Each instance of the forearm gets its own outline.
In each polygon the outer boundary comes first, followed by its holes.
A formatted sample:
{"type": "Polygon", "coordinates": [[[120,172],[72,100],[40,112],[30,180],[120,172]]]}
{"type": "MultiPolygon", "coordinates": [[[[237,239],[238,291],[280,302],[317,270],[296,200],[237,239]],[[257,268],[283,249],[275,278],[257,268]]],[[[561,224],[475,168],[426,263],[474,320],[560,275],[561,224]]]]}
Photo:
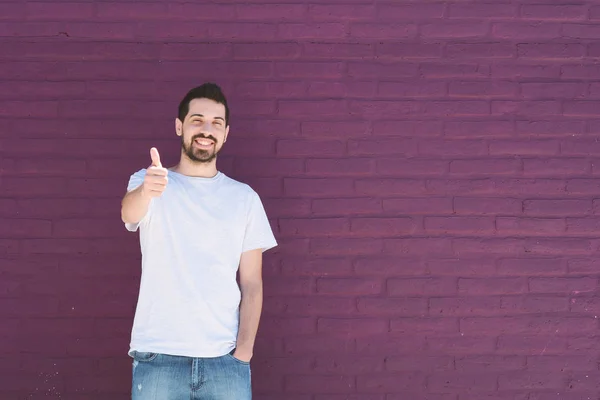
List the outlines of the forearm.
{"type": "Polygon", "coordinates": [[[124,197],[122,201],[121,213],[122,221],[125,223],[137,223],[143,219],[148,210],[151,199],[151,197],[145,195],[142,190],[142,184],[139,187],[127,193],[124,197]]]}
{"type": "Polygon", "coordinates": [[[250,358],[252,355],[262,309],[263,297],[263,291],[262,282],[255,282],[242,288],[242,298],[240,306],[240,321],[237,339],[236,352],[250,358]]]}

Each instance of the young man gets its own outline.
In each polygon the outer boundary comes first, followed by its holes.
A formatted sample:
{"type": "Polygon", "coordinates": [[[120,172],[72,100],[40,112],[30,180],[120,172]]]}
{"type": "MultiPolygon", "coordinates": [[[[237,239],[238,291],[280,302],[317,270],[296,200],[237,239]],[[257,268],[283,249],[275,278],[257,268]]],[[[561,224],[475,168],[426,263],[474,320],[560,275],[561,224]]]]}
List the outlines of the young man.
{"type": "Polygon", "coordinates": [[[216,84],[206,83],[189,91],[180,103],[175,125],[176,134],[181,137],[181,156],[178,164],[169,168],[163,167],[157,148],[150,149],[151,165],[133,174],[122,202],[122,220],[129,231],[140,229],[140,241],[142,256],[142,271],[140,291],[133,326],[129,354],[133,359],[132,398],[142,400],[198,399],[223,400],[251,400],[250,362],[262,307],[262,252],[277,245],[259,196],[247,185],[231,179],[216,168],[217,156],[229,134],[229,110],[225,96],[216,84]]]}

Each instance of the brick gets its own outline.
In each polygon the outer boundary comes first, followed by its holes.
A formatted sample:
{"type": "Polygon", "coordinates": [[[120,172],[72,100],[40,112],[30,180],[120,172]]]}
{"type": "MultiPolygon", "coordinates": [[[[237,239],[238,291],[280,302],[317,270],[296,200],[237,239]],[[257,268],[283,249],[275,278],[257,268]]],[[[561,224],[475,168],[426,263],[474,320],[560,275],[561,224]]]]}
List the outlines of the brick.
{"type": "Polygon", "coordinates": [[[530,120],[528,121],[516,121],[516,130],[518,134],[535,135],[557,135],[564,136],[578,134],[585,132],[585,125],[584,121],[576,121],[572,120],[568,121],[558,121],[530,120]]]}
{"type": "Polygon", "coordinates": [[[382,20],[393,20],[395,21],[404,19],[409,20],[415,20],[435,18],[441,18],[444,14],[444,4],[422,4],[414,3],[412,4],[379,4],[377,8],[377,17],[382,20]]]}
{"type": "Polygon", "coordinates": [[[277,155],[283,157],[305,157],[309,156],[313,157],[326,156],[341,156],[344,154],[346,146],[342,141],[334,140],[317,140],[295,139],[282,139],[277,141],[276,146],[277,155]]]}
{"type": "Polygon", "coordinates": [[[457,280],[448,276],[443,278],[391,278],[387,280],[387,294],[390,296],[407,296],[416,295],[418,296],[427,295],[435,296],[457,294],[457,280]]]}
{"type": "Polygon", "coordinates": [[[317,292],[325,294],[351,295],[355,295],[378,294],[382,292],[382,282],[379,280],[369,280],[349,278],[344,279],[332,278],[323,278],[317,280],[317,292]]]}
{"type": "Polygon", "coordinates": [[[382,372],[384,368],[384,359],[380,357],[351,356],[342,355],[334,357],[317,357],[315,364],[315,372],[329,374],[362,374],[374,372],[382,372]]]}
{"type": "Polygon", "coordinates": [[[310,254],[319,255],[347,254],[354,255],[372,255],[381,253],[383,246],[382,240],[375,239],[353,238],[326,238],[328,239],[313,240],[310,244],[310,254]]]}
{"type": "MultiPolygon", "coordinates": [[[[506,140],[500,140],[496,141],[490,141],[489,146],[489,153],[494,156],[499,155],[505,155],[509,156],[520,155],[542,155],[546,156],[559,154],[560,148],[560,142],[553,140],[528,140],[524,141],[506,140]]],[[[541,162],[541,160],[530,160],[526,159],[524,162],[524,168],[526,172],[531,167],[531,162],[541,162]]]]}
{"type": "Polygon", "coordinates": [[[425,342],[425,338],[421,335],[400,335],[397,333],[387,333],[383,334],[372,335],[365,337],[360,337],[356,338],[356,350],[358,354],[379,355],[383,354],[387,355],[410,354],[414,354],[424,350],[425,342]]]}
{"type": "Polygon", "coordinates": [[[519,102],[513,101],[493,100],[491,104],[491,115],[502,115],[511,114],[521,116],[534,117],[548,115],[555,115],[560,114],[560,103],[556,101],[521,101],[519,102]]]}
{"type": "MultiPolygon", "coordinates": [[[[172,6],[170,8],[168,4],[152,3],[145,4],[127,3],[102,3],[96,5],[96,9],[95,13],[96,17],[102,20],[121,21],[126,21],[132,18],[141,19],[156,19],[163,18],[167,15],[174,17],[181,16],[182,7],[172,6]]],[[[198,9],[188,9],[187,12],[196,11],[201,11],[198,9]]],[[[204,9],[201,15],[205,15],[208,10],[204,9]]]]}
{"type": "Polygon", "coordinates": [[[346,36],[346,28],[345,24],[337,22],[332,22],[330,23],[325,22],[321,23],[282,23],[278,25],[277,33],[272,35],[271,37],[277,37],[281,39],[291,39],[295,40],[300,39],[338,39],[346,36]]]}
{"type": "Polygon", "coordinates": [[[390,332],[411,333],[420,333],[426,335],[450,334],[457,332],[458,328],[457,319],[448,317],[434,318],[429,317],[417,318],[409,317],[411,318],[395,318],[390,321],[390,332]]]}
{"type": "Polygon", "coordinates": [[[406,217],[388,218],[382,218],[363,217],[351,219],[351,224],[350,229],[351,233],[358,235],[366,235],[369,237],[391,237],[400,235],[413,233],[417,228],[416,221],[411,218],[406,217]]]}
{"type": "Polygon", "coordinates": [[[417,391],[425,388],[425,375],[419,372],[414,372],[410,373],[401,374],[393,373],[395,374],[383,373],[357,376],[357,389],[362,392],[367,391],[373,393],[386,393],[392,391],[417,391]]]}
{"type": "Polygon", "coordinates": [[[483,174],[487,176],[492,175],[511,175],[518,174],[522,169],[521,160],[492,159],[482,160],[476,160],[473,159],[469,160],[455,160],[450,162],[450,174],[465,174],[470,175],[483,174]]]}
{"type": "Polygon", "coordinates": [[[302,122],[301,131],[303,136],[332,137],[358,137],[370,135],[371,131],[370,124],[363,122],[325,121],[321,122],[313,122],[308,121],[302,122]]]}
{"type": "Polygon", "coordinates": [[[375,5],[351,4],[309,4],[307,14],[310,19],[317,20],[329,20],[333,21],[370,19],[375,16],[375,5]]]}
{"type": "Polygon", "coordinates": [[[520,316],[521,317],[468,317],[460,320],[460,331],[466,334],[471,334],[492,333],[497,335],[506,333],[541,334],[549,334],[559,332],[563,334],[575,333],[582,334],[586,332],[594,332],[597,328],[597,322],[593,317],[589,318],[578,318],[576,317],[564,318],[520,316]]]}
{"type": "MultiPolygon", "coordinates": [[[[459,138],[464,137],[468,138],[475,137],[489,138],[494,137],[510,136],[514,135],[515,130],[513,122],[509,121],[496,120],[489,121],[446,121],[444,124],[444,136],[451,138],[459,138]]],[[[485,151],[479,150],[483,153],[485,151]]]]}
{"type": "Polygon", "coordinates": [[[561,37],[561,25],[557,23],[545,22],[525,23],[527,22],[500,22],[492,24],[492,37],[495,37],[505,39],[517,39],[522,40],[523,38],[532,39],[553,39],[561,37]]]}
{"type": "Polygon", "coordinates": [[[506,43],[497,43],[494,42],[490,43],[448,43],[445,49],[445,57],[452,59],[466,59],[471,60],[481,58],[486,59],[490,58],[494,59],[503,58],[513,58],[516,54],[517,47],[514,45],[506,43]]]}
{"type": "Polygon", "coordinates": [[[561,98],[570,99],[586,97],[588,85],[580,83],[564,82],[565,83],[555,82],[551,84],[545,83],[532,82],[530,83],[520,83],[521,94],[528,99],[552,99],[561,98]]]}
{"type": "Polygon", "coordinates": [[[309,83],[308,92],[309,96],[324,97],[329,97],[362,98],[366,96],[374,96],[376,92],[376,82],[353,82],[349,81],[345,82],[329,82],[321,81],[319,82],[313,82],[309,83]]]}
{"type": "Polygon", "coordinates": [[[352,78],[358,79],[379,78],[403,78],[414,77],[416,78],[419,71],[419,66],[415,63],[381,62],[382,63],[356,62],[349,61],[347,67],[347,75],[352,78]]]}
{"type": "Polygon", "coordinates": [[[488,82],[464,81],[454,81],[449,83],[449,96],[454,97],[505,97],[509,98],[514,97],[518,90],[517,84],[513,82],[498,81],[488,82]]]}
{"type": "Polygon", "coordinates": [[[376,53],[379,59],[385,60],[386,59],[397,59],[401,60],[405,59],[438,58],[442,57],[443,51],[443,46],[439,43],[421,43],[417,42],[411,43],[412,42],[404,43],[389,43],[383,42],[377,44],[376,53]]]}
{"type": "Polygon", "coordinates": [[[9,239],[12,238],[42,238],[52,236],[52,226],[51,221],[45,220],[14,218],[0,219],[0,237],[9,239]]]}
{"type": "Polygon", "coordinates": [[[591,165],[588,159],[564,159],[566,158],[557,159],[546,158],[544,159],[529,159],[523,160],[524,175],[548,175],[554,177],[564,175],[586,175],[591,173],[591,165]]]}
{"type": "Polygon", "coordinates": [[[82,97],[86,89],[86,85],[82,82],[33,82],[11,81],[0,82],[1,97],[6,99],[15,100],[22,100],[28,98],[32,100],[38,100],[69,99],[82,97]]]}
{"type": "MultiPolygon", "coordinates": [[[[304,170],[304,164],[303,160],[297,159],[290,159],[258,158],[254,156],[248,157],[236,156],[234,160],[234,170],[238,173],[247,176],[277,177],[281,174],[290,175],[295,175],[302,174],[304,170]]],[[[223,160],[219,159],[219,163],[222,165],[223,160]]]]}
{"type": "Polygon", "coordinates": [[[364,195],[375,195],[383,197],[397,195],[425,194],[425,187],[424,182],[420,180],[400,179],[374,179],[364,180],[360,179],[355,181],[355,192],[364,195]]]}
{"type": "Polygon", "coordinates": [[[369,38],[375,38],[379,39],[384,38],[392,38],[396,40],[401,39],[406,39],[415,38],[417,35],[417,25],[412,23],[396,23],[392,24],[380,23],[369,23],[355,22],[350,25],[350,34],[352,37],[369,38]]]}
{"type": "Polygon", "coordinates": [[[384,247],[383,252],[386,254],[408,254],[412,255],[435,254],[446,254],[451,253],[451,241],[447,239],[441,238],[401,238],[399,239],[384,239],[384,247]]]}
{"type": "Polygon", "coordinates": [[[498,337],[498,348],[497,353],[501,354],[518,355],[541,355],[564,354],[566,349],[567,341],[564,337],[558,336],[555,331],[549,334],[545,333],[535,334],[520,334],[512,333],[498,337]]]}
{"type": "Polygon", "coordinates": [[[563,107],[564,109],[563,114],[567,116],[571,115],[576,116],[593,115],[593,110],[600,106],[600,102],[590,101],[565,101],[563,107]]]}
{"type": "MultiPolygon", "coordinates": [[[[236,4],[236,20],[246,20],[269,21],[273,20],[277,21],[298,20],[303,20],[306,14],[306,6],[299,4],[236,4]]],[[[222,14],[219,18],[223,18],[222,14]]]]}
{"type": "Polygon", "coordinates": [[[518,9],[516,5],[487,3],[483,4],[454,3],[449,5],[448,8],[447,14],[449,18],[472,19],[487,19],[491,18],[494,19],[498,18],[507,19],[516,17],[518,9]]]}
{"type": "Polygon", "coordinates": [[[396,138],[392,139],[382,138],[374,142],[372,139],[349,139],[347,143],[347,151],[350,156],[377,155],[412,155],[416,153],[416,142],[409,138],[396,138]]]}
{"type": "Polygon", "coordinates": [[[490,107],[489,102],[477,100],[454,100],[450,101],[430,101],[423,104],[422,112],[428,115],[435,116],[471,116],[486,115],[490,114],[490,107]]]}
{"type": "MultiPolygon", "coordinates": [[[[272,43],[268,44],[258,43],[233,43],[233,59],[239,59],[266,60],[290,59],[297,58],[300,54],[301,46],[296,43],[289,43],[272,43]]],[[[225,49],[227,48],[219,44],[219,48],[225,49]]]]}
{"type": "Polygon", "coordinates": [[[294,335],[296,336],[289,335],[284,338],[284,346],[286,354],[292,356],[302,356],[317,355],[322,356],[328,354],[333,354],[338,355],[341,353],[346,353],[351,352],[354,347],[355,338],[351,338],[339,339],[341,338],[324,335],[320,336],[307,335],[303,336],[294,335]]]}
{"type": "Polygon", "coordinates": [[[314,115],[325,116],[343,116],[348,115],[348,109],[345,101],[339,100],[306,101],[295,100],[279,100],[279,114],[285,117],[310,117],[314,115]]]}
{"type": "Polygon", "coordinates": [[[352,115],[368,118],[384,118],[388,115],[413,115],[421,113],[422,108],[420,104],[412,101],[403,101],[381,100],[376,101],[356,100],[351,100],[349,106],[349,110],[352,115]]]}
{"type": "Polygon", "coordinates": [[[432,213],[441,214],[450,214],[453,212],[452,207],[452,199],[448,197],[434,197],[418,198],[397,198],[383,199],[383,211],[388,212],[399,213],[411,215],[420,214],[428,214],[432,213]]]}
{"type": "Polygon", "coordinates": [[[593,156],[597,155],[596,150],[600,148],[600,142],[597,142],[594,140],[581,139],[576,141],[565,141],[561,142],[561,154],[566,155],[588,155],[593,156]]]}
{"type": "Polygon", "coordinates": [[[562,254],[589,254],[594,252],[597,245],[595,242],[586,239],[566,238],[550,238],[548,239],[538,239],[529,241],[525,246],[526,252],[530,253],[539,254],[557,255],[562,254]]]}
{"type": "Polygon", "coordinates": [[[425,274],[425,266],[423,262],[412,257],[405,258],[391,255],[393,256],[379,256],[375,257],[371,256],[367,258],[359,258],[354,261],[354,272],[357,275],[372,276],[385,276],[385,277],[402,275],[411,276],[420,276],[425,274]]]}
{"type": "Polygon", "coordinates": [[[355,336],[363,336],[373,334],[388,332],[389,328],[389,324],[386,319],[366,318],[319,318],[317,332],[326,334],[329,333],[339,334],[355,336]]]}
{"type": "Polygon", "coordinates": [[[35,101],[31,102],[15,101],[2,101],[3,106],[0,112],[0,117],[9,117],[7,116],[15,117],[38,118],[50,118],[58,116],[58,103],[55,101],[35,101]]]}
{"type": "Polygon", "coordinates": [[[555,216],[574,215],[583,215],[591,213],[592,207],[590,200],[565,199],[559,200],[551,200],[540,199],[536,200],[525,200],[523,203],[523,210],[525,214],[532,215],[551,215],[555,216]]]}
{"type": "Polygon", "coordinates": [[[261,320],[261,327],[263,328],[264,334],[268,337],[286,336],[294,334],[295,335],[305,335],[314,334],[316,331],[316,322],[314,318],[304,317],[290,317],[286,318],[276,317],[266,317],[261,320]]]}
{"type": "Polygon", "coordinates": [[[71,20],[87,20],[93,18],[94,9],[93,4],[77,3],[65,3],[55,4],[51,3],[35,2],[35,3],[26,3],[26,12],[28,20],[50,20],[54,21],[62,19],[71,20]]]}
{"type": "Polygon", "coordinates": [[[560,312],[562,311],[567,312],[569,309],[568,297],[533,296],[527,296],[523,297],[519,296],[511,296],[509,297],[503,297],[501,303],[501,309],[511,314],[532,314],[545,313],[560,312]]]}
{"type": "Polygon", "coordinates": [[[572,274],[588,274],[597,271],[598,265],[598,261],[594,259],[586,259],[570,258],[568,261],[568,272],[572,274]]]}
{"type": "Polygon", "coordinates": [[[312,202],[311,211],[317,215],[346,215],[377,214],[381,212],[382,208],[381,200],[373,198],[340,198],[338,199],[314,199],[312,202]]]}
{"type": "Polygon", "coordinates": [[[436,276],[486,276],[495,275],[496,268],[493,260],[474,258],[470,259],[461,257],[462,258],[449,258],[431,259],[427,261],[427,273],[436,276]]]}
{"type": "Polygon", "coordinates": [[[382,174],[386,175],[405,176],[410,176],[433,175],[438,176],[444,174],[448,171],[449,162],[438,160],[419,160],[409,159],[387,158],[379,158],[377,161],[377,171],[382,174]]]}
{"type": "Polygon", "coordinates": [[[498,217],[496,220],[496,228],[498,233],[503,234],[520,234],[548,236],[554,236],[566,232],[566,225],[564,219],[554,218],[527,218],[505,217],[498,217]]]}
{"type": "Polygon", "coordinates": [[[346,59],[356,59],[365,60],[373,57],[374,53],[374,45],[366,43],[305,43],[302,47],[302,55],[309,58],[324,58],[329,60],[346,59]]]}
{"type": "Polygon", "coordinates": [[[560,72],[563,79],[597,79],[600,75],[600,66],[597,65],[575,64],[573,65],[565,65],[561,66],[560,72]]]}
{"type": "Polygon", "coordinates": [[[278,62],[275,65],[275,74],[277,77],[288,78],[340,78],[343,76],[344,66],[342,63],[336,62],[306,62],[302,63],[278,62]]]}
{"type": "Polygon", "coordinates": [[[411,98],[420,97],[442,97],[446,95],[446,84],[443,82],[422,82],[412,80],[414,81],[392,82],[379,82],[378,87],[378,94],[383,97],[403,98],[407,97],[411,98]]]}
{"type": "Polygon", "coordinates": [[[385,370],[391,372],[399,372],[404,373],[412,371],[428,372],[449,370],[453,368],[454,361],[453,357],[445,356],[410,356],[402,357],[393,356],[385,358],[385,370]]]}
{"type": "Polygon", "coordinates": [[[425,23],[420,26],[421,30],[420,33],[423,38],[444,39],[450,39],[455,38],[459,39],[466,38],[473,38],[482,37],[488,34],[489,30],[489,24],[485,22],[478,22],[466,24],[464,22],[448,21],[432,23],[425,23]]]}
{"type": "Polygon", "coordinates": [[[424,217],[424,227],[425,231],[435,234],[448,234],[470,232],[477,234],[481,234],[492,233],[494,229],[494,221],[492,218],[482,217],[424,217]]]}
{"type": "Polygon", "coordinates": [[[67,181],[63,178],[49,177],[2,177],[3,194],[6,196],[22,197],[31,196],[54,196],[63,194],[64,196],[67,181]]]}
{"type": "Polygon", "coordinates": [[[455,255],[461,256],[483,254],[500,254],[521,255],[526,252],[526,244],[523,239],[509,238],[474,239],[466,238],[457,238],[452,240],[452,245],[455,255]]]}
{"type": "Polygon", "coordinates": [[[487,145],[483,140],[447,140],[426,139],[418,141],[418,154],[426,156],[444,156],[448,157],[455,156],[468,156],[487,155],[488,152],[487,145]]]}
{"type": "MultiPolygon", "coordinates": [[[[517,44],[517,57],[525,59],[558,59],[581,58],[585,56],[586,50],[584,45],[572,43],[550,43],[528,44],[517,44]]],[[[552,76],[556,70],[556,66],[543,66],[524,66],[522,67],[531,70],[535,68],[546,71],[546,75],[552,71],[552,76]]]]}
{"type": "Polygon", "coordinates": [[[271,278],[265,278],[265,296],[298,295],[307,295],[311,293],[312,283],[310,279],[306,277],[296,277],[293,279],[278,276],[271,278]]]}
{"type": "Polygon", "coordinates": [[[495,374],[478,372],[477,373],[465,374],[458,372],[446,372],[442,373],[435,373],[428,377],[427,386],[434,393],[440,392],[457,391],[461,392],[466,390],[475,391],[487,390],[491,391],[496,389],[496,383],[497,377],[495,374]]]}
{"type": "Polygon", "coordinates": [[[480,315],[482,316],[502,312],[500,311],[490,311],[493,310],[498,310],[500,307],[500,297],[487,297],[479,296],[470,298],[466,297],[458,298],[449,297],[429,298],[429,309],[430,315],[439,316],[461,316],[480,315]]]}
{"type": "Polygon", "coordinates": [[[592,39],[596,38],[600,32],[599,28],[594,24],[586,24],[564,23],[562,29],[562,33],[563,37],[567,38],[586,39],[592,39]]]}
{"type": "Polygon", "coordinates": [[[583,218],[567,218],[566,223],[566,232],[573,234],[591,234],[598,231],[598,228],[600,228],[600,220],[596,218],[592,219],[588,217],[583,218]]]}
{"type": "Polygon", "coordinates": [[[375,168],[375,164],[374,160],[368,159],[343,159],[310,159],[306,160],[306,173],[313,175],[328,175],[332,176],[347,175],[357,175],[359,176],[372,175],[375,168]]]}
{"type": "Polygon", "coordinates": [[[486,65],[475,63],[452,63],[446,62],[442,63],[430,62],[424,62],[420,64],[420,72],[422,77],[429,78],[453,78],[457,77],[478,78],[485,78],[490,76],[490,67],[486,65]]]}
{"type": "Polygon", "coordinates": [[[395,298],[388,298],[363,297],[358,299],[357,308],[359,313],[367,315],[371,315],[408,316],[423,316],[427,314],[427,300],[422,298],[411,298],[407,297],[395,298]]]}
{"type": "MultiPolygon", "coordinates": [[[[573,313],[593,315],[596,319],[600,310],[600,304],[597,297],[588,298],[583,296],[581,297],[572,298],[570,302],[570,308],[569,310],[573,313]]],[[[575,293],[576,296],[579,293],[575,293]]]]}
{"type": "Polygon", "coordinates": [[[531,293],[571,293],[575,294],[583,292],[589,292],[595,290],[598,282],[597,278],[585,277],[578,278],[538,277],[531,277],[529,280],[529,285],[531,293]]]}
{"type": "Polygon", "coordinates": [[[352,393],[355,389],[355,379],[351,376],[329,376],[303,375],[295,374],[297,375],[285,376],[285,384],[286,392],[297,393],[312,393],[316,392],[325,393],[352,393]]]}
{"type": "Polygon", "coordinates": [[[458,194],[462,195],[467,194],[483,194],[493,192],[494,182],[489,179],[472,179],[430,179],[426,181],[426,186],[429,193],[433,193],[439,195],[445,195],[458,194]]]}
{"type": "Polygon", "coordinates": [[[526,293],[528,290],[528,281],[524,278],[519,278],[498,277],[494,278],[458,278],[458,292],[467,295],[478,295],[501,294],[513,294],[526,293]]]}
{"type": "Polygon", "coordinates": [[[525,18],[539,20],[579,20],[586,19],[587,13],[586,8],[582,5],[558,5],[536,4],[522,4],[520,14],[522,18],[525,18]]]}
{"type": "MultiPolygon", "coordinates": [[[[307,316],[311,315],[336,317],[346,315],[352,315],[356,313],[356,307],[354,299],[345,297],[336,298],[331,296],[323,297],[318,297],[313,296],[309,297],[302,297],[288,298],[280,299],[284,309],[280,314],[299,316],[307,316]]],[[[279,299],[273,299],[269,301],[278,300],[279,299]]]]}
{"type": "Polygon", "coordinates": [[[564,389],[567,385],[569,377],[566,373],[562,372],[551,373],[547,371],[545,372],[520,371],[516,372],[506,372],[498,377],[498,387],[500,390],[511,389],[546,389],[557,390],[564,389]]]}
{"type": "Polygon", "coordinates": [[[499,371],[511,371],[524,369],[526,365],[526,357],[520,356],[490,355],[475,355],[477,356],[456,357],[455,362],[456,370],[463,372],[499,371]]]}
{"type": "Polygon", "coordinates": [[[506,198],[471,197],[456,197],[454,200],[454,210],[456,213],[465,215],[472,214],[482,214],[486,215],[493,214],[508,214],[517,215],[522,213],[522,203],[520,199],[506,198]]]}
{"type": "Polygon", "coordinates": [[[566,181],[558,179],[497,179],[494,183],[495,188],[509,195],[526,195],[555,194],[565,194],[566,181]]]}
{"type": "Polygon", "coordinates": [[[285,193],[291,196],[303,196],[316,197],[339,196],[348,195],[352,194],[353,183],[352,180],[344,178],[322,178],[324,179],[314,178],[309,179],[303,178],[284,178],[284,189],[285,193]]]}
{"type": "MultiPolygon", "coordinates": [[[[513,78],[559,78],[561,74],[561,67],[557,65],[551,65],[545,64],[537,65],[512,63],[508,64],[504,64],[497,62],[491,67],[491,76],[494,78],[502,78],[506,79],[513,78]]],[[[536,57],[536,52],[538,57],[545,58],[547,53],[542,52],[537,48],[543,44],[536,44],[535,47],[526,48],[527,45],[518,45],[524,48],[518,47],[518,53],[519,57],[536,57]]]]}

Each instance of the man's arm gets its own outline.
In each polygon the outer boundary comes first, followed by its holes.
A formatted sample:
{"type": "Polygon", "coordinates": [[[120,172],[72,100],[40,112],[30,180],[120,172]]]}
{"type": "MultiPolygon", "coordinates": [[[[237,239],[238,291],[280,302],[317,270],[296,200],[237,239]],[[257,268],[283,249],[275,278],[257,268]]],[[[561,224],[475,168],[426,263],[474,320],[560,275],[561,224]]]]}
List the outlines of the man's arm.
{"type": "Polygon", "coordinates": [[[236,349],[233,356],[243,361],[249,362],[253,355],[254,345],[262,310],[263,294],[262,271],[262,249],[256,249],[242,253],[239,270],[240,276],[241,301],[240,310],[240,321],[236,349]]]}
{"type": "Polygon", "coordinates": [[[162,166],[157,148],[151,148],[151,154],[152,164],[147,170],[143,182],[137,188],[126,193],[122,201],[121,214],[122,222],[135,224],[141,221],[146,214],[150,203],[153,197],[159,197],[165,189],[168,181],[167,176],[168,171],[162,166]]]}

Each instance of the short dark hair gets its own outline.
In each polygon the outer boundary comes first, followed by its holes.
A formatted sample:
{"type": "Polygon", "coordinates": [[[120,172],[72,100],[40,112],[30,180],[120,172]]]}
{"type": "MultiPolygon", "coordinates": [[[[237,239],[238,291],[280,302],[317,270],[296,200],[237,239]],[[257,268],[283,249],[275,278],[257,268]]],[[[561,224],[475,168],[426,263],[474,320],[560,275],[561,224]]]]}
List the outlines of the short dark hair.
{"type": "Polygon", "coordinates": [[[208,82],[197,87],[190,89],[181,101],[178,108],[178,118],[183,122],[189,111],[189,105],[192,100],[202,98],[206,98],[224,105],[226,114],[225,115],[225,121],[226,125],[229,125],[229,109],[226,98],[220,87],[216,83],[208,82]]]}

